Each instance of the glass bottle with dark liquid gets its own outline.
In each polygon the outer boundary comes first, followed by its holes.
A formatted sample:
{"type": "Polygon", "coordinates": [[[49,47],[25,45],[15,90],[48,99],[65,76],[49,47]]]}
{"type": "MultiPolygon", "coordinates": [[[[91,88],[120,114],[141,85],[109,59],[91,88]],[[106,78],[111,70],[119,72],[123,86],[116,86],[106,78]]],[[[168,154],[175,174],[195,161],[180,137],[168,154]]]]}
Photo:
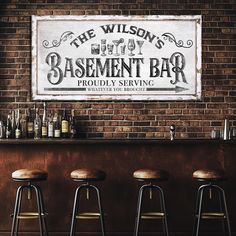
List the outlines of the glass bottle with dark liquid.
{"type": "Polygon", "coordinates": [[[11,117],[11,126],[12,130],[11,134],[12,138],[15,138],[15,134],[16,124],[15,116],[15,112],[16,111],[12,110],[11,117]]]}
{"type": "Polygon", "coordinates": [[[42,138],[47,138],[48,134],[48,127],[47,120],[46,107],[46,103],[44,103],[43,115],[42,124],[42,138]]]}
{"type": "Polygon", "coordinates": [[[20,139],[22,134],[22,130],[20,116],[20,111],[18,108],[17,113],[16,126],[15,133],[15,137],[16,139],[20,139]]]}
{"type": "Polygon", "coordinates": [[[62,117],[61,122],[61,137],[63,138],[67,138],[69,134],[69,124],[68,119],[66,115],[66,111],[64,108],[62,117]]]}
{"type": "Polygon", "coordinates": [[[39,115],[39,110],[37,107],[36,112],[36,113],[34,121],[34,139],[40,139],[41,137],[41,119],[39,115]]]}
{"type": "Polygon", "coordinates": [[[61,136],[61,130],[60,123],[59,119],[58,114],[56,111],[53,118],[54,133],[54,138],[60,138],[61,136]]]}
{"type": "Polygon", "coordinates": [[[26,119],[27,125],[27,138],[34,138],[34,121],[30,107],[27,111],[26,119]]]}
{"type": "Polygon", "coordinates": [[[48,124],[48,138],[53,138],[54,134],[54,126],[53,121],[52,114],[49,115],[48,124]]]}

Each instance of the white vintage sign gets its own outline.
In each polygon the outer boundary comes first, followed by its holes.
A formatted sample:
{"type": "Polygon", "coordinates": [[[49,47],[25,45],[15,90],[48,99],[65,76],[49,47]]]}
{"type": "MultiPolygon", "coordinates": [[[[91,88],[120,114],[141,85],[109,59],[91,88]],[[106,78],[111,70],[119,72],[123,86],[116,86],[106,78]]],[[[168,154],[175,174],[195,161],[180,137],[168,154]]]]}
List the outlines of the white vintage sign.
{"type": "Polygon", "coordinates": [[[32,16],[32,94],[34,100],[131,100],[185,100],[201,98],[201,16],[32,16]]]}

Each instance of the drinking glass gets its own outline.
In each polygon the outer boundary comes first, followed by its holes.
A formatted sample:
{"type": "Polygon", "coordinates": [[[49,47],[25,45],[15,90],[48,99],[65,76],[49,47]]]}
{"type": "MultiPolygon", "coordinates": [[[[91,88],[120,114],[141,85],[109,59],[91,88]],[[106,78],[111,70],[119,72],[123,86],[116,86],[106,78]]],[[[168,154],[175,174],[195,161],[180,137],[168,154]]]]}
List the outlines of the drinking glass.
{"type": "Polygon", "coordinates": [[[101,39],[101,52],[102,52],[101,56],[106,56],[105,52],[106,50],[106,39],[101,39]]]}
{"type": "Polygon", "coordinates": [[[116,53],[113,55],[117,56],[121,55],[118,53],[118,48],[119,44],[120,44],[124,42],[124,40],[125,39],[121,38],[118,40],[114,40],[112,41],[116,47],[116,53]]]}
{"type": "Polygon", "coordinates": [[[142,55],[141,49],[143,45],[144,41],[142,40],[138,40],[136,41],[139,48],[139,52],[138,55],[142,55]]]}
{"type": "Polygon", "coordinates": [[[113,50],[114,46],[113,44],[107,44],[108,54],[111,55],[113,54],[113,50]]]}
{"type": "Polygon", "coordinates": [[[126,45],[121,45],[120,47],[121,51],[121,55],[125,55],[125,51],[126,45]]]}
{"type": "Polygon", "coordinates": [[[118,56],[119,56],[118,49],[119,44],[120,44],[119,40],[114,40],[112,41],[116,47],[116,53],[113,55],[118,56]]]}
{"type": "Polygon", "coordinates": [[[135,44],[134,39],[129,39],[128,42],[128,48],[130,51],[129,56],[134,56],[135,54],[134,55],[133,51],[135,48],[135,44]]]}
{"type": "Polygon", "coordinates": [[[94,55],[99,55],[100,53],[100,45],[98,44],[91,44],[91,54],[94,55]]]}

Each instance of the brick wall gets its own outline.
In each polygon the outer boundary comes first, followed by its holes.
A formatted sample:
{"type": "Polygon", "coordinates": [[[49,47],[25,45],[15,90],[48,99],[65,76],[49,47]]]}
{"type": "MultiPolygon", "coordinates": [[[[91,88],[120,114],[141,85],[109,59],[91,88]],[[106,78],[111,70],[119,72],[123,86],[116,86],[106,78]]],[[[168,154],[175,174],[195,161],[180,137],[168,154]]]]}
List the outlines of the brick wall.
{"type": "MultiPolygon", "coordinates": [[[[49,109],[75,108],[81,137],[128,138],[161,138],[169,136],[169,126],[174,123],[177,127],[177,138],[209,137],[211,130],[215,127],[222,129],[224,116],[229,116],[232,121],[232,125],[236,125],[236,0],[134,0],[1,0],[0,9],[0,113],[3,118],[11,108],[21,108],[24,113],[27,107],[33,107],[34,103],[31,99],[31,83],[30,79],[31,57],[31,15],[86,15],[95,14],[138,15],[189,15],[200,14],[204,17],[202,30],[203,36],[202,46],[203,51],[202,92],[203,96],[202,101],[154,102],[81,102],[48,102],[49,109]]],[[[42,107],[42,103],[37,104],[42,107]]]]}

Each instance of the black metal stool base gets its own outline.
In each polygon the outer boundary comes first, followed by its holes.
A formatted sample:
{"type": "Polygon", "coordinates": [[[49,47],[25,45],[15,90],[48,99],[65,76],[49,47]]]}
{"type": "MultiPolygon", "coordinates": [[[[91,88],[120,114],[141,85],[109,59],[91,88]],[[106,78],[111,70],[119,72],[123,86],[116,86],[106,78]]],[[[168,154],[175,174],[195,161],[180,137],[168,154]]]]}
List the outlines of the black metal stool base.
{"type": "Polygon", "coordinates": [[[28,185],[23,185],[21,186],[17,189],[16,198],[12,224],[11,236],[18,236],[19,226],[19,220],[22,219],[33,219],[38,218],[39,220],[39,224],[40,236],[48,236],[47,226],[45,218],[46,215],[44,205],[42,192],[39,186],[34,185],[29,182],[28,185]],[[28,190],[28,196],[29,200],[31,197],[31,193],[32,189],[36,194],[37,206],[38,211],[36,212],[27,212],[21,213],[21,208],[22,196],[24,188],[28,190]]]}
{"type": "Polygon", "coordinates": [[[231,232],[229,218],[226,202],[225,193],[223,189],[217,185],[210,183],[207,184],[203,185],[202,184],[199,188],[197,194],[196,206],[194,222],[193,231],[193,236],[198,236],[200,232],[201,220],[204,219],[218,219],[222,221],[222,229],[225,236],[226,234],[226,227],[227,229],[228,236],[231,236],[231,232]],[[206,190],[209,190],[211,194],[211,191],[215,189],[218,194],[220,208],[220,212],[203,212],[202,206],[203,204],[203,199],[204,195],[206,192],[206,190]]]}
{"type": "Polygon", "coordinates": [[[100,191],[97,187],[92,185],[88,183],[87,183],[78,187],[75,192],[74,203],[72,217],[70,233],[70,236],[74,236],[76,231],[76,220],[81,219],[100,219],[100,220],[102,235],[105,236],[104,214],[103,211],[101,201],[100,191]],[[99,213],[92,213],[92,212],[77,214],[79,209],[79,202],[81,191],[84,189],[88,191],[91,190],[95,190],[96,193],[99,210],[99,213]]]}
{"type": "Polygon", "coordinates": [[[163,226],[163,231],[166,236],[169,236],[169,233],[167,219],[167,215],[166,211],[164,194],[162,188],[156,185],[154,185],[151,183],[149,184],[148,184],[141,186],[138,196],[137,213],[136,217],[135,222],[134,236],[138,236],[139,234],[139,228],[141,219],[158,219],[162,220],[163,226]],[[161,212],[152,212],[142,213],[143,195],[144,191],[147,190],[147,189],[151,191],[156,189],[159,193],[160,199],[161,212]]]}

